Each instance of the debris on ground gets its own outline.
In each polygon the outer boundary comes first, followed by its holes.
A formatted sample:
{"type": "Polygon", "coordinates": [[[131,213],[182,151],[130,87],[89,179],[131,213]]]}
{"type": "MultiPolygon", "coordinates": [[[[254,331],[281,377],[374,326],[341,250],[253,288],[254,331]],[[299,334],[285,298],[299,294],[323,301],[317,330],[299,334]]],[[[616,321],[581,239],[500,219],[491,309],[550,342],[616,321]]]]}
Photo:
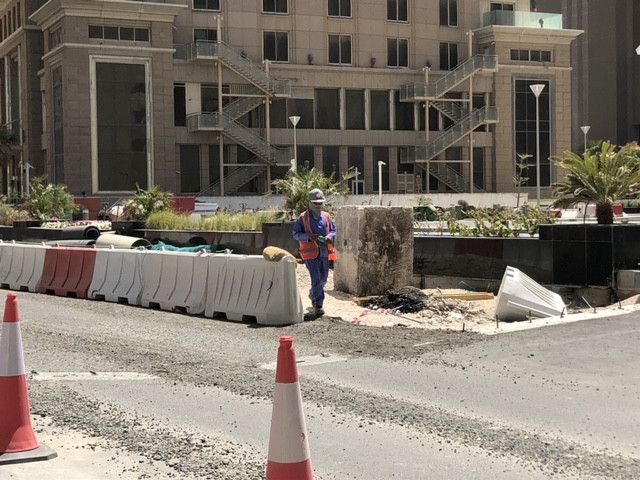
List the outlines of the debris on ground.
{"type": "Polygon", "coordinates": [[[429,296],[417,288],[409,286],[390,291],[386,294],[372,299],[368,306],[371,309],[387,309],[396,311],[402,313],[417,313],[423,310],[427,307],[429,300],[429,296]]]}

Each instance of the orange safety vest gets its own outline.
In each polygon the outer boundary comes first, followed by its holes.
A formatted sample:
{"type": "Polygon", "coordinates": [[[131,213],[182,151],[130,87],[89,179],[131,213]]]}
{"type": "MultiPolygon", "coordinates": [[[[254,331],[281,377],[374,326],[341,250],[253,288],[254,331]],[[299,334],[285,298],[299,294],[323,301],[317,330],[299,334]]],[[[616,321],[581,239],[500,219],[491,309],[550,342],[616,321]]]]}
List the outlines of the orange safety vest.
{"type": "MultiPolygon", "coordinates": [[[[299,242],[299,250],[301,258],[306,261],[318,258],[320,254],[320,249],[317,240],[311,240],[308,242],[299,242]]],[[[310,223],[309,212],[305,211],[300,216],[304,226],[305,233],[309,234],[313,234],[310,223]]],[[[328,255],[328,260],[333,261],[337,260],[337,254],[334,246],[332,242],[327,239],[326,240],[328,255]]],[[[321,212],[326,224],[326,236],[330,235],[331,225],[331,219],[329,214],[325,211],[321,212]]]]}

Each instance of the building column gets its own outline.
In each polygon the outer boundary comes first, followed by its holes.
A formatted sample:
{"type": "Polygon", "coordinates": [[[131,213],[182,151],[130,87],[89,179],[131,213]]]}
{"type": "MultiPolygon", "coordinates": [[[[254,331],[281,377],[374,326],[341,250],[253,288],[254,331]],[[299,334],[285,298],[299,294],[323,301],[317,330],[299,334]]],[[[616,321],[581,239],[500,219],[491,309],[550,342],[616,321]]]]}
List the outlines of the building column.
{"type": "Polygon", "coordinates": [[[390,115],[389,122],[390,130],[393,131],[395,130],[395,101],[394,90],[390,90],[388,91],[389,99],[389,117],[390,115]]]}
{"type": "Polygon", "coordinates": [[[365,130],[371,130],[371,98],[370,93],[371,93],[370,89],[365,89],[364,94],[364,104],[365,126],[365,130]]]}
{"type": "Polygon", "coordinates": [[[339,122],[340,130],[346,130],[346,88],[339,88],[339,122]]]}

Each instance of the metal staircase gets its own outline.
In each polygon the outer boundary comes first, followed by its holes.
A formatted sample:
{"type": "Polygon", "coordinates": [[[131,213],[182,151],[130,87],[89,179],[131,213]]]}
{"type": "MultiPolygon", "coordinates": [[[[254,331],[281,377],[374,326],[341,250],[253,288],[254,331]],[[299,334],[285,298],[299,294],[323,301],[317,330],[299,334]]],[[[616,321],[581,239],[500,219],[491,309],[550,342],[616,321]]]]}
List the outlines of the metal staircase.
{"type": "Polygon", "coordinates": [[[466,192],[466,183],[463,176],[440,161],[431,161],[438,155],[480,126],[488,124],[494,124],[498,122],[498,112],[496,107],[485,106],[469,113],[448,129],[433,138],[425,145],[402,150],[400,159],[401,163],[429,163],[429,173],[437,178],[458,193],[466,192]]]}
{"type": "MultiPolygon", "coordinates": [[[[455,68],[433,82],[429,83],[416,83],[403,86],[400,91],[400,100],[404,102],[425,102],[436,109],[455,123],[451,127],[428,140],[426,144],[401,151],[401,162],[408,163],[428,164],[428,172],[453,190],[460,193],[467,191],[468,181],[459,173],[444,162],[435,158],[464,137],[471,134],[477,128],[484,125],[498,122],[498,113],[496,108],[487,106],[473,111],[472,98],[456,100],[443,97],[449,92],[476,74],[484,72],[497,72],[498,62],[497,55],[475,55],[470,57],[455,68]]],[[[474,185],[474,191],[483,191],[478,187],[474,185]]]]}
{"type": "Polygon", "coordinates": [[[446,116],[455,122],[459,122],[463,117],[467,115],[469,111],[467,107],[458,103],[450,101],[436,101],[429,104],[438,110],[446,116]]]}
{"type": "Polygon", "coordinates": [[[433,83],[416,83],[402,86],[400,92],[400,100],[404,102],[412,102],[426,100],[437,100],[473,75],[482,72],[493,72],[497,71],[498,61],[498,57],[494,55],[476,55],[469,58],[433,83]]]}
{"type": "MultiPolygon", "coordinates": [[[[462,175],[452,168],[444,163],[438,162],[433,162],[429,164],[429,173],[440,181],[441,181],[458,193],[464,193],[467,188],[467,183],[463,175],[462,175]]],[[[474,192],[479,193],[485,192],[482,188],[474,184],[474,192]]]]}
{"type": "MultiPolygon", "coordinates": [[[[224,178],[225,192],[228,193],[235,193],[240,188],[266,171],[266,166],[261,164],[256,164],[255,166],[247,167],[231,167],[226,174],[224,178]]],[[[213,196],[220,195],[220,181],[218,180],[210,185],[207,189],[199,193],[198,196],[213,196]]]]}
{"type": "Polygon", "coordinates": [[[273,96],[279,96],[288,97],[291,93],[291,86],[289,80],[278,80],[271,77],[258,65],[237,52],[228,45],[223,42],[196,42],[189,45],[187,52],[187,60],[217,60],[265,92],[273,96]]]}
{"type": "MultiPolygon", "coordinates": [[[[291,157],[289,149],[281,149],[273,147],[253,130],[243,126],[237,120],[262,104],[266,97],[288,97],[292,94],[289,80],[280,80],[272,78],[260,65],[253,62],[223,42],[196,42],[186,46],[186,59],[190,61],[218,61],[251,83],[233,89],[230,93],[239,97],[223,107],[223,112],[191,114],[187,119],[187,127],[190,132],[205,131],[219,131],[234,142],[242,146],[254,154],[256,166],[227,167],[224,179],[225,193],[232,193],[267,170],[265,165],[288,164],[291,157]]],[[[200,194],[219,194],[221,189],[219,180],[200,194]]]]}

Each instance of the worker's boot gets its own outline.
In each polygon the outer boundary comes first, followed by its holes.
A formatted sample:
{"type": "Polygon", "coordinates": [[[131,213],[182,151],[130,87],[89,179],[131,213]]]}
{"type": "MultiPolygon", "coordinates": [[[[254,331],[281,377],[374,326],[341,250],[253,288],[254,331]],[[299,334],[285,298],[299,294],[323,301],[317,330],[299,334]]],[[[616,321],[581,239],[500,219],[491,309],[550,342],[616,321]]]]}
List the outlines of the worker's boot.
{"type": "Polygon", "coordinates": [[[315,307],[315,312],[314,312],[316,317],[321,317],[325,315],[325,312],[322,307],[315,307]]]}

